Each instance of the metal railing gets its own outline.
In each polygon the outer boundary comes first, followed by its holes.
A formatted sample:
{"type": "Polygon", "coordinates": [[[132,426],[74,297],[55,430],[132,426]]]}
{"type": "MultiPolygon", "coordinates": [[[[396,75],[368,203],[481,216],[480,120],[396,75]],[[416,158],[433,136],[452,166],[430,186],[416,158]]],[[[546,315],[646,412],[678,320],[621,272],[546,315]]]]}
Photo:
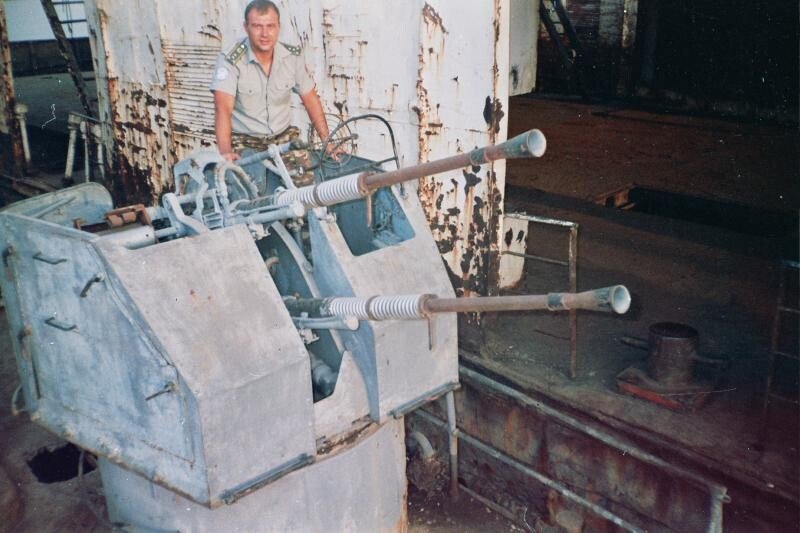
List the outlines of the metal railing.
{"type": "MultiPolygon", "coordinates": [[[[723,533],[723,506],[731,501],[725,486],[688,469],[665,460],[617,437],[596,426],[589,424],[471,369],[459,366],[460,381],[508,399],[525,409],[529,409],[563,427],[570,429],[597,441],[636,461],[648,465],[690,484],[707,494],[708,521],[704,529],[706,533],[723,533]]],[[[414,413],[433,426],[448,433],[450,459],[451,497],[456,498],[459,488],[468,488],[458,483],[458,441],[482,452],[555,491],[576,504],[629,532],[640,532],[644,529],[579,494],[562,482],[549,476],[466,433],[457,427],[454,399],[452,390],[446,398],[447,421],[443,420],[421,409],[414,413]]],[[[512,520],[518,518],[497,504],[494,508],[512,520]]]]}
{"type": "MultiPolygon", "coordinates": [[[[506,218],[522,220],[532,223],[569,228],[569,250],[568,261],[564,261],[531,254],[509,251],[503,251],[502,254],[518,257],[543,263],[558,265],[567,267],[569,272],[569,292],[577,292],[578,231],[580,225],[575,222],[520,213],[507,213],[506,218]]],[[[570,332],[570,360],[569,375],[570,379],[576,379],[578,362],[577,355],[577,310],[569,310],[570,332]]]]}

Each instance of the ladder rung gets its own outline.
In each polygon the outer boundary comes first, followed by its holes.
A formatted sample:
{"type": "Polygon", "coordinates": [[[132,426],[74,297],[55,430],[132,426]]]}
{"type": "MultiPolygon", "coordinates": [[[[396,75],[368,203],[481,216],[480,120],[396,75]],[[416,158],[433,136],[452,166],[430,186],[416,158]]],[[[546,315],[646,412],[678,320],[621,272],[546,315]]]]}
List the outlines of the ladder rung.
{"type": "Polygon", "coordinates": [[[50,2],[55,6],[60,5],[71,5],[84,4],[84,0],[59,0],[57,1],[50,2]]]}
{"type": "Polygon", "coordinates": [[[770,392],[768,395],[771,398],[779,400],[788,403],[796,404],[800,404],[800,400],[799,400],[795,398],[791,398],[778,394],[770,392]]]}
{"type": "Polygon", "coordinates": [[[773,351],[773,354],[792,359],[799,360],[800,360],[800,355],[794,354],[789,353],[776,350],[777,351],[773,351]]]}
{"type": "Polygon", "coordinates": [[[70,24],[81,23],[87,22],[87,19],[70,19],[68,20],[59,20],[59,21],[62,25],[66,24],[70,24]]]}
{"type": "Polygon", "coordinates": [[[792,307],[780,306],[777,307],[778,311],[783,312],[789,313],[796,314],[800,315],[800,309],[792,307]]]}

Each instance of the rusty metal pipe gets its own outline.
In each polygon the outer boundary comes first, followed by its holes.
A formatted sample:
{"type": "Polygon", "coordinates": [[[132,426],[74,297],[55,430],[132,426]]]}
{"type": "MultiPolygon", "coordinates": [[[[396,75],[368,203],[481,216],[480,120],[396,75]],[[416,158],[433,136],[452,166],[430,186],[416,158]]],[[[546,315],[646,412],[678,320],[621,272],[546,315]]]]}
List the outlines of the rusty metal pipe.
{"type": "Polygon", "coordinates": [[[448,439],[448,445],[450,468],[450,495],[451,501],[457,501],[459,496],[458,469],[458,433],[454,395],[452,390],[445,395],[447,415],[448,439]]]}
{"type": "Polygon", "coordinates": [[[709,512],[710,516],[708,527],[706,528],[707,533],[723,533],[723,514],[724,512],[723,505],[731,501],[728,495],[725,487],[718,487],[711,487],[711,491],[709,512]]]}
{"type": "MultiPolygon", "coordinates": [[[[484,443],[460,430],[456,430],[456,434],[459,438],[470,446],[477,449],[493,458],[502,462],[521,473],[554,490],[568,499],[627,531],[635,533],[643,533],[644,530],[616,515],[597,504],[581,496],[558,481],[548,477],[527,465],[484,443]]],[[[422,410],[417,410],[415,415],[440,428],[447,429],[447,424],[436,417],[422,410]]]]}
{"type": "Polygon", "coordinates": [[[427,313],[450,312],[486,312],[509,311],[540,310],[559,311],[577,309],[611,312],[623,314],[628,310],[631,300],[630,294],[626,287],[618,285],[579,293],[552,293],[545,295],[499,296],[489,297],[461,298],[430,298],[425,300],[422,305],[423,311],[427,313]]]}
{"type": "MultiPolygon", "coordinates": [[[[483,387],[513,400],[523,407],[532,409],[544,416],[552,419],[562,426],[573,429],[609,446],[644,463],[663,470],[688,481],[697,487],[706,490],[711,498],[711,507],[715,514],[721,512],[722,504],[730,502],[726,487],[708,479],[694,472],[668,462],[642,449],[626,443],[612,435],[594,427],[571,416],[562,411],[555,409],[516,390],[468,368],[460,365],[459,372],[462,380],[472,384],[477,387],[483,387]]],[[[715,521],[718,517],[712,515],[711,522],[715,521]]]]}
{"type": "Polygon", "coordinates": [[[14,111],[20,127],[21,139],[22,143],[24,160],[27,168],[30,168],[31,162],[31,155],[27,130],[26,117],[29,108],[23,103],[16,103],[14,111]]]}
{"type": "Polygon", "coordinates": [[[410,449],[416,446],[423,460],[429,461],[435,458],[435,452],[428,438],[424,434],[419,431],[412,431],[406,438],[406,446],[410,449]]]}
{"type": "Polygon", "coordinates": [[[75,154],[77,137],[79,126],[79,122],[73,122],[73,116],[70,114],[68,125],[69,132],[67,154],[66,164],[64,174],[65,180],[71,180],[74,168],[75,154]]]}
{"type": "Polygon", "coordinates": [[[365,195],[380,188],[468,166],[478,166],[495,160],[532,157],[541,157],[546,149],[546,139],[540,130],[532,129],[502,143],[474,149],[470,152],[409,167],[383,173],[365,174],[360,177],[360,188],[365,195]]]}
{"type": "MultiPolygon", "coordinates": [[[[578,248],[578,224],[570,225],[569,248],[569,264],[568,262],[569,274],[570,292],[577,293],[577,270],[578,248]]],[[[577,313],[575,309],[570,309],[570,371],[569,375],[571,379],[576,379],[578,374],[577,332],[577,313]]],[[[630,301],[629,295],[627,300],[630,301]]]]}

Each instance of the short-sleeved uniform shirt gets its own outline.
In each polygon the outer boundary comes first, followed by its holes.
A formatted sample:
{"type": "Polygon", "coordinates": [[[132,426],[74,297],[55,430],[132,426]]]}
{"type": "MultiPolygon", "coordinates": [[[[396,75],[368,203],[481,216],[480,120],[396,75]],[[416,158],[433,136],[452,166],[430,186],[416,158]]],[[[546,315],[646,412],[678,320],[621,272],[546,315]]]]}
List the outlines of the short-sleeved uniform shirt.
{"type": "Polygon", "coordinates": [[[268,75],[256,58],[246,38],[237,44],[229,53],[220,55],[214,73],[214,78],[209,89],[213,91],[221,91],[236,97],[232,117],[232,132],[256,136],[273,135],[283,132],[290,124],[291,116],[290,101],[291,91],[302,95],[314,88],[315,84],[309,73],[300,48],[280,43],[275,44],[271,70],[268,75]]]}

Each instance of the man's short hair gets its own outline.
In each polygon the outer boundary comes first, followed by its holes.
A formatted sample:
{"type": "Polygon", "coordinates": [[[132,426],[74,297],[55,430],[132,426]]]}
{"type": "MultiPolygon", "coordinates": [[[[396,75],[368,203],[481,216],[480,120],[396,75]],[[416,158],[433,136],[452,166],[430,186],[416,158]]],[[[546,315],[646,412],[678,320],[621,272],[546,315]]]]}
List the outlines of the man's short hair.
{"type": "Polygon", "coordinates": [[[280,12],[277,6],[273,1],[269,0],[252,0],[246,7],[244,13],[244,19],[246,24],[247,18],[250,12],[254,10],[260,13],[265,13],[271,10],[274,10],[278,17],[279,22],[280,20],[280,12]]]}

